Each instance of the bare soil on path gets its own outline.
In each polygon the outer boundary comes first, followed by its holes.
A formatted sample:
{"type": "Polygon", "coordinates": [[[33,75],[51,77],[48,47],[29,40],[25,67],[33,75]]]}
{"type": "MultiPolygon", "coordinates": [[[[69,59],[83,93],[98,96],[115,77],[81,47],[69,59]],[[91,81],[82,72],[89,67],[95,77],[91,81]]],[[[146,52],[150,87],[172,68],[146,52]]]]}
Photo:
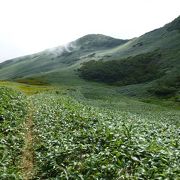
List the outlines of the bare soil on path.
{"type": "Polygon", "coordinates": [[[33,142],[34,138],[33,131],[33,111],[31,107],[30,106],[29,114],[28,112],[27,118],[24,125],[24,145],[23,150],[21,163],[21,167],[23,178],[23,180],[31,180],[33,175],[34,163],[34,157],[33,142]]]}

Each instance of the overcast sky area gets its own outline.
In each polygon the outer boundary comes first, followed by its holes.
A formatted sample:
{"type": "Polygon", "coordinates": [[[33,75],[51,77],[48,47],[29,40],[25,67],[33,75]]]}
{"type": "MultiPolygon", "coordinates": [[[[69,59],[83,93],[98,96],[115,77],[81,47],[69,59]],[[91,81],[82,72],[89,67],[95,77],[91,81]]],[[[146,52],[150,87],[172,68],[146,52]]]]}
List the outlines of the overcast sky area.
{"type": "Polygon", "coordinates": [[[0,0],[0,62],[16,57],[41,51],[45,49],[65,44],[87,34],[102,34],[122,39],[128,39],[139,36],[147,32],[160,27],[169,22],[180,15],[180,0],[0,0]]]}

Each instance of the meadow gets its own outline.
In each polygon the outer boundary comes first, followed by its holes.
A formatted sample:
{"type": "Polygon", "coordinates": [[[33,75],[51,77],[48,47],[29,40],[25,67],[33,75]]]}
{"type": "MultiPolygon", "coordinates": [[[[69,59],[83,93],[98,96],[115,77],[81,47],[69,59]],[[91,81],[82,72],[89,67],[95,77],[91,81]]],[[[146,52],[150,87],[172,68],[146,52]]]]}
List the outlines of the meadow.
{"type": "Polygon", "coordinates": [[[179,166],[180,162],[179,139],[180,112],[178,108],[166,107],[159,104],[146,103],[134,98],[122,96],[115,91],[105,86],[74,87],[62,86],[35,85],[7,82],[1,82],[0,93],[0,98],[1,102],[0,107],[0,158],[0,179],[86,179],[172,179],[179,179],[180,170],[179,166]],[[31,158],[28,160],[24,160],[28,153],[31,158]],[[32,137],[27,141],[28,135],[32,137]]]}

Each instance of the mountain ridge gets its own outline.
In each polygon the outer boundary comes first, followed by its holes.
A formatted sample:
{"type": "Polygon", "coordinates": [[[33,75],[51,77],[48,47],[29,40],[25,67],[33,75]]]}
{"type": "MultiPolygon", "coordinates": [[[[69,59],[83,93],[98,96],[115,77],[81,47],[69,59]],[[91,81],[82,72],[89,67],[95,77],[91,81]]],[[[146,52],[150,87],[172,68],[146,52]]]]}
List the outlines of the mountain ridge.
{"type": "MultiPolygon", "coordinates": [[[[77,71],[77,69],[81,67],[83,62],[84,63],[92,60],[97,61],[101,61],[103,62],[115,60],[123,60],[129,57],[132,59],[138,55],[149,53],[157,51],[161,54],[161,58],[158,65],[160,71],[159,72],[164,74],[163,77],[154,80],[143,85],[146,90],[155,86],[160,82],[166,82],[163,86],[167,86],[167,85],[167,81],[169,85],[172,78],[178,79],[179,75],[178,69],[180,66],[180,60],[179,62],[180,54],[180,16],[173,21],[167,24],[160,28],[151,31],[146,33],[139,37],[128,40],[117,39],[107,36],[99,34],[92,34],[86,35],[82,37],[71,42],[65,46],[60,46],[43,51],[35,54],[22,57],[10,60],[0,64],[0,80],[17,80],[31,78],[40,78],[50,83],[61,83],[67,81],[71,82],[71,79],[74,79],[80,81],[77,71]]],[[[175,84],[178,82],[173,80],[175,84]]]]}
{"type": "MultiPolygon", "coordinates": [[[[61,67],[66,65],[67,64],[71,64],[92,53],[94,53],[97,51],[101,51],[121,45],[127,42],[129,40],[125,40],[117,39],[107,36],[98,34],[90,34],[92,35],[87,35],[82,37],[63,46],[60,46],[44,50],[44,51],[30,55],[28,55],[21,57],[13,59],[11,59],[2,63],[0,63],[0,76],[9,79],[16,77],[17,77],[21,70],[22,76],[25,74],[24,69],[28,70],[29,69],[33,67],[35,62],[38,69],[39,67],[40,69],[39,73],[40,72],[48,70],[51,70],[59,64],[61,67]],[[7,74],[8,70],[3,71],[4,68],[10,68],[11,70],[11,66],[18,66],[20,67],[16,73],[14,70],[14,74],[7,74]]],[[[38,73],[38,70],[33,71],[38,73]]]]}

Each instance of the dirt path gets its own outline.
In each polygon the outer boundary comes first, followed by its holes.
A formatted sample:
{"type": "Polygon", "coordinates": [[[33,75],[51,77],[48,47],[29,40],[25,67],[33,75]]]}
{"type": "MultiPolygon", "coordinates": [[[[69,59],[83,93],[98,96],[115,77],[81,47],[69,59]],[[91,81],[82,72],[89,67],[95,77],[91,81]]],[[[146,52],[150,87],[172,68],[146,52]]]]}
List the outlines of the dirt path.
{"type": "Polygon", "coordinates": [[[32,118],[33,111],[34,110],[30,109],[26,121],[24,125],[25,131],[25,137],[23,151],[21,165],[22,172],[23,176],[23,180],[28,180],[32,179],[33,172],[34,160],[33,142],[33,116],[32,118]]]}

